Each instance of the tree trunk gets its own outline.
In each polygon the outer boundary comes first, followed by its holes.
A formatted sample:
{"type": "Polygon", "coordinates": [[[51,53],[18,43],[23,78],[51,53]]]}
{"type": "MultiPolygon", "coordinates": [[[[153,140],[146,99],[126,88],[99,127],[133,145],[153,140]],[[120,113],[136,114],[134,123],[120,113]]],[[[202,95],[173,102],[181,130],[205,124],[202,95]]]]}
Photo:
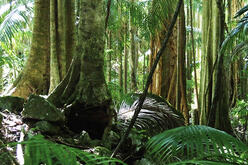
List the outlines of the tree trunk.
{"type": "Polygon", "coordinates": [[[211,73],[213,66],[213,56],[212,51],[213,53],[212,42],[212,24],[213,26],[212,19],[212,1],[203,1],[203,13],[202,18],[205,18],[203,19],[202,32],[202,48],[201,65],[201,69],[200,90],[199,98],[200,120],[200,124],[202,124],[206,125],[207,123],[207,118],[211,104],[212,90],[213,86],[211,78],[212,77],[211,73]]]}
{"type": "MultiPolygon", "coordinates": [[[[161,58],[154,74],[152,83],[150,87],[150,92],[161,96],[165,98],[174,106],[176,106],[176,63],[177,55],[176,44],[177,46],[176,40],[177,36],[176,31],[177,27],[175,26],[173,33],[170,39],[169,40],[169,44],[161,58]]],[[[164,35],[167,30],[165,30],[169,27],[163,27],[164,29],[160,31],[162,32],[156,34],[156,36],[153,36],[151,40],[151,54],[149,62],[151,66],[158,51],[161,46],[162,39],[164,38],[164,35]]]]}
{"type": "Polygon", "coordinates": [[[120,93],[124,92],[123,91],[123,63],[122,60],[123,62],[122,57],[122,51],[119,51],[119,79],[120,93]]]}
{"type": "Polygon", "coordinates": [[[16,96],[27,98],[31,93],[40,94],[47,94],[49,89],[49,76],[50,69],[49,65],[50,65],[49,61],[50,53],[50,28],[49,21],[50,15],[49,17],[50,5],[49,0],[35,0],[34,19],[32,41],[30,52],[28,59],[21,74],[19,76],[13,85],[11,91],[10,89],[9,94],[16,96]]]}
{"type": "Polygon", "coordinates": [[[131,0],[132,6],[131,4],[130,15],[130,45],[131,45],[130,49],[131,65],[131,90],[135,92],[137,89],[136,71],[136,58],[137,58],[136,51],[137,47],[136,49],[136,43],[134,37],[136,33],[136,29],[134,25],[134,21],[135,21],[133,16],[132,15],[133,13],[132,12],[134,9],[134,5],[135,1],[133,0],[131,0]]]}
{"type": "Polygon", "coordinates": [[[59,83],[64,78],[66,73],[68,70],[73,56],[74,50],[74,27],[75,23],[74,18],[74,0],[51,0],[50,3],[50,34],[51,44],[50,73],[50,87],[49,91],[51,92],[59,83]]]}
{"type": "MultiPolygon", "coordinates": [[[[187,60],[186,61],[186,70],[187,68],[186,73],[187,79],[190,83],[192,80],[192,67],[193,63],[192,61],[193,57],[192,59],[193,50],[192,50],[193,48],[192,43],[195,41],[189,36],[191,36],[190,33],[187,33],[186,39],[187,38],[190,43],[191,41],[191,47],[189,47],[185,50],[187,50],[186,53],[187,60]]],[[[193,102],[193,89],[195,88],[191,87],[186,90],[187,94],[187,99],[189,111],[191,109],[191,105],[193,102]]],[[[188,27],[189,25],[192,29],[193,26],[191,26],[191,19],[190,15],[191,7],[189,6],[187,6],[187,18],[186,23],[188,27]]]]}
{"type": "Polygon", "coordinates": [[[184,73],[186,73],[186,69],[185,64],[186,63],[185,56],[186,39],[186,35],[185,18],[184,7],[180,8],[180,11],[178,23],[178,51],[177,60],[178,60],[177,64],[178,68],[177,66],[178,77],[177,75],[178,81],[178,94],[177,92],[178,98],[177,96],[178,111],[180,108],[180,110],[184,116],[185,120],[185,124],[188,125],[189,123],[189,114],[186,96],[186,77],[184,73]]]}
{"type": "MultiPolygon", "coordinates": [[[[160,60],[153,77],[152,83],[149,90],[150,92],[161,96],[165,98],[175,107],[176,107],[176,95],[177,69],[177,27],[175,27],[173,31],[173,33],[170,39],[169,40],[169,44],[160,60]]],[[[156,29],[155,34],[151,36],[151,47],[150,45],[151,53],[150,59],[149,61],[151,66],[158,51],[161,46],[162,39],[164,38],[164,34],[167,32],[168,28],[166,25],[168,25],[168,20],[172,19],[171,18],[171,13],[167,14],[169,15],[161,22],[165,22],[165,23],[161,25],[161,29],[156,29]]],[[[170,3],[174,2],[171,1],[170,3]]]]}
{"type": "Polygon", "coordinates": [[[58,107],[66,107],[65,112],[67,119],[67,124],[70,129],[76,132],[81,132],[82,130],[86,130],[92,138],[102,138],[104,132],[111,122],[112,116],[112,110],[110,107],[111,99],[105,80],[103,68],[104,62],[104,23],[103,0],[82,0],[80,3],[80,8],[85,10],[80,11],[78,40],[77,47],[77,51],[75,55],[71,66],[68,73],[65,78],[50,95],[47,99],[58,107]]]}
{"type": "Polygon", "coordinates": [[[224,29],[225,22],[224,5],[222,0],[218,0],[214,1],[203,1],[203,17],[205,21],[203,23],[203,49],[202,70],[201,75],[203,76],[201,80],[201,99],[200,97],[201,105],[201,123],[227,132],[228,133],[232,134],[232,130],[230,120],[228,115],[229,111],[229,101],[230,95],[227,89],[230,88],[229,83],[229,77],[228,73],[230,68],[228,66],[227,59],[224,55],[220,53],[220,49],[221,45],[224,40],[224,29]]]}
{"type": "Polygon", "coordinates": [[[128,90],[127,89],[127,83],[128,75],[127,77],[128,71],[128,53],[127,38],[127,22],[125,22],[124,25],[124,93],[126,94],[128,90]]]}
{"type": "MultiPolygon", "coordinates": [[[[230,108],[229,101],[230,96],[228,91],[229,85],[227,82],[229,82],[228,77],[228,69],[230,69],[227,64],[227,60],[224,55],[225,54],[219,54],[217,58],[217,69],[214,80],[215,80],[215,85],[211,108],[210,111],[208,121],[208,125],[227,132],[227,133],[232,134],[233,134],[233,132],[229,116],[229,112],[230,108]]],[[[224,5],[222,0],[216,0],[215,5],[217,12],[214,12],[217,14],[216,19],[217,26],[216,31],[216,37],[217,37],[216,42],[218,47],[217,49],[219,50],[223,41],[224,41],[224,28],[225,22],[224,5]]],[[[218,50],[217,53],[219,53],[218,50]]]]}
{"type": "Polygon", "coordinates": [[[112,64],[111,65],[112,61],[112,35],[110,31],[108,33],[108,41],[107,45],[109,50],[108,55],[108,61],[107,59],[108,63],[108,73],[107,71],[108,75],[108,82],[111,82],[111,78],[112,64]]]}

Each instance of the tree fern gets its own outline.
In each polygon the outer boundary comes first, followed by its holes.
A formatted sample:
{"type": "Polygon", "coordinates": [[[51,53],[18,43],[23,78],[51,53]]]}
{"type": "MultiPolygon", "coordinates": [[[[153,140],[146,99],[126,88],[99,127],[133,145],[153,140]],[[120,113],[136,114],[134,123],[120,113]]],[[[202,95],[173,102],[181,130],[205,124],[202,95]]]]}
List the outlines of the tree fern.
{"type": "MultiPolygon", "coordinates": [[[[187,127],[181,127],[169,130],[162,133],[151,138],[147,144],[147,155],[154,160],[161,162],[176,162],[188,160],[192,160],[196,162],[193,164],[204,164],[204,161],[210,161],[209,164],[219,163],[222,162],[228,164],[232,164],[239,163],[248,164],[246,159],[239,157],[248,150],[248,147],[237,139],[226,133],[210,127],[204,126],[189,126],[187,127]]],[[[179,162],[174,164],[180,164],[179,162]]]]}

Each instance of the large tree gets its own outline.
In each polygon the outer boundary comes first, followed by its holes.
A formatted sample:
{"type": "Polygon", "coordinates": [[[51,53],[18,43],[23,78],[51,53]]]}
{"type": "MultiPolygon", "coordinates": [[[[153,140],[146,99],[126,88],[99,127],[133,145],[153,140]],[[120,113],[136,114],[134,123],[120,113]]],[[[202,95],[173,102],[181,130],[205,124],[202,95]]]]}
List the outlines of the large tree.
{"type": "Polygon", "coordinates": [[[48,90],[52,91],[64,77],[70,65],[72,57],[74,53],[74,28],[75,24],[74,13],[74,0],[53,0],[49,1],[45,0],[35,0],[34,17],[34,22],[33,29],[32,42],[30,51],[29,56],[26,63],[24,68],[19,76],[11,88],[7,93],[10,94],[26,98],[32,93],[37,94],[48,94],[48,90]]]}
{"type": "Polygon", "coordinates": [[[84,129],[88,131],[92,137],[101,138],[105,129],[111,121],[111,106],[110,108],[111,99],[105,80],[103,68],[104,62],[104,21],[103,0],[80,0],[80,6],[79,21],[78,37],[76,51],[69,70],[65,78],[51,94],[47,99],[58,107],[65,107],[65,113],[68,118],[68,126],[74,131],[79,132],[84,129]]]}
{"type": "Polygon", "coordinates": [[[66,73],[68,70],[73,56],[74,50],[75,44],[74,46],[75,23],[75,19],[74,0],[50,0],[50,31],[51,47],[50,70],[50,86],[49,90],[52,91],[60,82],[65,77],[66,73]]]}
{"type": "Polygon", "coordinates": [[[225,18],[223,0],[218,0],[214,1],[203,1],[203,19],[204,17],[203,26],[203,49],[202,64],[201,73],[202,79],[201,78],[200,96],[200,100],[201,118],[200,120],[201,124],[205,124],[225,131],[229,133],[232,133],[231,123],[228,115],[230,107],[229,101],[230,95],[227,89],[230,87],[228,76],[229,68],[225,63],[227,62],[227,58],[225,58],[224,54],[220,52],[220,47],[224,39],[224,34],[225,18]]]}
{"type": "MultiPolygon", "coordinates": [[[[186,97],[186,78],[183,73],[185,73],[185,53],[186,35],[184,10],[185,9],[181,8],[178,24],[174,30],[169,42],[168,46],[164,52],[160,60],[153,77],[152,83],[150,87],[150,92],[161,96],[166,98],[175,108],[178,104],[177,109],[183,113],[185,118],[185,122],[188,123],[188,117],[189,119],[186,97]]],[[[151,13],[155,11],[158,12],[153,15],[156,20],[156,16],[159,15],[159,23],[157,23],[158,19],[153,23],[160,24],[155,30],[151,38],[151,50],[150,67],[153,63],[157,53],[160,48],[165,34],[168,30],[168,23],[172,16],[173,11],[174,1],[162,1],[154,0],[151,13]],[[160,7],[163,5],[167,7],[162,8],[160,7]]]]}
{"type": "Polygon", "coordinates": [[[20,96],[26,98],[32,93],[43,94],[47,94],[49,87],[49,80],[50,78],[49,71],[50,43],[49,14],[50,9],[49,0],[36,0],[34,10],[34,20],[33,29],[32,42],[28,59],[24,68],[22,72],[14,83],[13,87],[11,89],[10,94],[17,96],[20,96]]]}

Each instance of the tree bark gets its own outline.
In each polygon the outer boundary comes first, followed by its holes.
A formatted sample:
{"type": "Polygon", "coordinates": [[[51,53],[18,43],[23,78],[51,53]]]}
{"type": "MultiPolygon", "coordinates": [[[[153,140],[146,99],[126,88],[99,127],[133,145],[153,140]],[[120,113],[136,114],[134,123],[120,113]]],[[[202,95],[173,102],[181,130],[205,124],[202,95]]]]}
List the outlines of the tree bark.
{"type": "MultiPolygon", "coordinates": [[[[171,38],[170,36],[168,47],[166,47],[166,50],[161,58],[154,74],[153,77],[152,83],[150,87],[150,91],[151,93],[159,95],[165,98],[174,106],[176,106],[176,76],[175,72],[176,74],[177,51],[176,47],[177,45],[177,27],[175,27],[173,31],[171,38]]],[[[159,32],[157,32],[155,36],[152,36],[151,43],[151,53],[149,62],[151,67],[154,60],[158,51],[161,46],[162,39],[166,36],[163,35],[167,32],[168,28],[168,27],[163,26],[163,29],[159,32]]],[[[168,23],[168,20],[164,21],[168,23]]]]}
{"type": "Polygon", "coordinates": [[[178,45],[177,66],[177,92],[177,109],[181,111],[184,116],[186,125],[189,124],[189,114],[186,96],[186,77],[184,73],[186,73],[186,69],[185,64],[186,63],[185,58],[186,37],[185,16],[184,10],[183,6],[180,10],[180,12],[178,22],[178,45]]]}
{"type": "Polygon", "coordinates": [[[69,68],[74,52],[74,46],[75,48],[74,41],[74,28],[75,22],[74,15],[74,0],[51,0],[50,3],[50,34],[51,44],[50,73],[50,87],[49,91],[51,92],[59,83],[65,76],[65,75],[69,68]]]}
{"type": "MultiPolygon", "coordinates": [[[[226,66],[229,66],[224,64],[228,61],[227,60],[224,55],[225,54],[219,54],[217,57],[217,70],[214,78],[215,82],[214,94],[212,99],[212,103],[208,119],[208,125],[224,131],[230,134],[234,134],[233,133],[229,116],[229,112],[230,108],[229,101],[230,96],[228,91],[229,85],[227,82],[229,82],[228,77],[228,71],[229,67],[226,66]]],[[[217,0],[214,2],[218,11],[217,14],[218,27],[220,27],[215,29],[220,31],[217,32],[219,41],[217,42],[218,44],[218,50],[220,49],[221,45],[224,40],[224,34],[225,18],[223,1],[221,0],[217,0]]]]}
{"type": "Polygon", "coordinates": [[[11,89],[7,93],[12,95],[27,98],[31,93],[40,94],[47,94],[49,89],[49,83],[50,79],[49,76],[50,69],[49,65],[50,65],[49,61],[50,55],[50,30],[49,19],[50,5],[49,0],[35,0],[34,15],[33,33],[32,38],[32,42],[30,51],[29,56],[23,70],[17,79],[14,83],[11,89]]]}
{"type": "Polygon", "coordinates": [[[111,123],[112,118],[111,97],[106,84],[103,68],[104,62],[104,23],[103,0],[81,0],[80,5],[81,10],[79,17],[79,24],[77,50],[68,73],[65,78],[49,96],[48,100],[58,107],[64,108],[67,119],[67,124],[70,129],[76,132],[81,132],[82,130],[86,130],[92,138],[102,138],[105,130],[111,123]]]}
{"type": "Polygon", "coordinates": [[[108,43],[107,43],[109,51],[108,54],[108,73],[107,71],[108,75],[108,82],[111,82],[111,78],[112,64],[111,65],[112,61],[112,35],[110,31],[108,33],[108,43]]]}
{"type": "Polygon", "coordinates": [[[205,18],[203,19],[202,32],[202,48],[201,65],[201,69],[200,90],[199,98],[200,120],[200,124],[202,124],[206,125],[207,123],[207,118],[211,104],[212,91],[213,85],[211,79],[212,76],[211,73],[213,66],[213,56],[212,51],[213,53],[212,42],[212,24],[213,26],[212,19],[212,1],[203,1],[203,13],[202,18],[205,18]]]}
{"type": "Polygon", "coordinates": [[[128,73],[128,54],[127,39],[127,22],[125,22],[124,25],[124,93],[126,94],[128,90],[127,87],[128,75],[127,77],[128,73]]]}
{"type": "Polygon", "coordinates": [[[192,50],[193,60],[194,66],[193,64],[194,69],[194,73],[195,89],[196,97],[197,109],[197,113],[199,110],[199,97],[198,92],[197,77],[196,62],[195,48],[194,43],[194,39],[193,24],[193,11],[192,0],[190,0],[190,20],[191,30],[191,34],[192,50]]]}
{"type": "Polygon", "coordinates": [[[137,56],[136,51],[137,47],[136,49],[136,43],[134,37],[135,37],[136,29],[135,24],[134,26],[134,21],[135,21],[133,16],[131,15],[133,14],[132,11],[134,10],[135,0],[131,0],[132,5],[131,3],[130,16],[130,45],[131,45],[130,49],[131,65],[131,90],[135,92],[137,89],[136,71],[137,70],[136,67],[136,60],[137,56]]]}

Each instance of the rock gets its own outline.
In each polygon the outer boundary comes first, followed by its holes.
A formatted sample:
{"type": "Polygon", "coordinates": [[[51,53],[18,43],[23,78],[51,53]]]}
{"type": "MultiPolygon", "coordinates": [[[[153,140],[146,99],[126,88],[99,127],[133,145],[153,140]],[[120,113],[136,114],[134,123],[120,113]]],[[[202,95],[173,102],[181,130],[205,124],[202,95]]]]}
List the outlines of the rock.
{"type": "Polygon", "coordinates": [[[22,115],[24,118],[25,119],[30,119],[47,121],[52,122],[63,122],[65,121],[65,117],[63,113],[59,110],[51,103],[41,96],[31,95],[28,99],[27,103],[24,106],[24,110],[22,111],[22,115]]]}
{"type": "Polygon", "coordinates": [[[56,125],[49,123],[51,122],[45,121],[38,121],[35,125],[37,129],[43,133],[44,133],[52,135],[56,135],[60,134],[61,130],[60,132],[60,127],[56,125]]]}
{"type": "Polygon", "coordinates": [[[24,98],[12,96],[3,96],[5,97],[0,97],[0,109],[2,110],[6,109],[13,113],[18,114],[23,110],[24,98]]]}

